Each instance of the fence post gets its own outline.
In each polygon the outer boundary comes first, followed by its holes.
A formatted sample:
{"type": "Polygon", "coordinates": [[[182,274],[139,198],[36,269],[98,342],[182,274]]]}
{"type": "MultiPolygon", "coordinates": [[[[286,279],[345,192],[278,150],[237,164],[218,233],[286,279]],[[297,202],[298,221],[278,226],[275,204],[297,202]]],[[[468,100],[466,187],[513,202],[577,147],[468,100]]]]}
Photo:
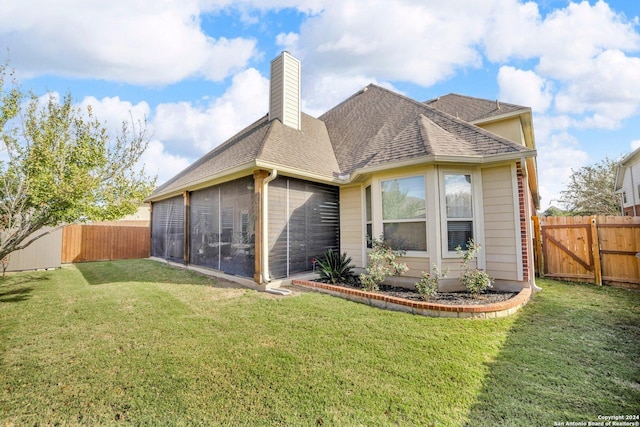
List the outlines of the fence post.
{"type": "Polygon", "coordinates": [[[543,258],[542,247],[541,230],[540,221],[538,216],[532,216],[534,232],[534,240],[536,267],[539,277],[544,278],[543,258]]]}
{"type": "Polygon", "coordinates": [[[599,241],[597,227],[597,221],[595,216],[592,216],[590,221],[591,225],[591,236],[592,246],[591,250],[593,254],[594,279],[594,283],[602,287],[602,274],[600,252],[599,241]]]}

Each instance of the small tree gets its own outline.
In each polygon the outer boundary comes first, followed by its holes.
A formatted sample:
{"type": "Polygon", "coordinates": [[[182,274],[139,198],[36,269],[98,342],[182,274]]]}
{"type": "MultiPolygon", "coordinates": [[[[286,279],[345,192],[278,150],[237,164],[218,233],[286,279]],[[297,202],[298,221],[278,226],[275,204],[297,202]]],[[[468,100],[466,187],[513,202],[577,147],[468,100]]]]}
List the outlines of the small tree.
{"type": "Polygon", "coordinates": [[[615,174],[617,163],[606,156],[602,161],[583,167],[577,170],[573,170],[566,188],[560,194],[559,202],[565,205],[569,215],[575,216],[586,215],[621,215],[620,195],[614,192],[615,174]]]}
{"type": "Polygon", "coordinates": [[[25,96],[5,66],[0,68],[0,259],[27,246],[55,229],[68,224],[97,220],[113,220],[135,212],[145,196],[149,194],[156,182],[141,171],[136,171],[136,165],[147,146],[146,125],[142,123],[123,123],[119,135],[112,139],[105,128],[94,116],[90,107],[85,112],[73,106],[71,96],[67,95],[60,101],[50,96],[43,105],[36,95],[25,96]]]}

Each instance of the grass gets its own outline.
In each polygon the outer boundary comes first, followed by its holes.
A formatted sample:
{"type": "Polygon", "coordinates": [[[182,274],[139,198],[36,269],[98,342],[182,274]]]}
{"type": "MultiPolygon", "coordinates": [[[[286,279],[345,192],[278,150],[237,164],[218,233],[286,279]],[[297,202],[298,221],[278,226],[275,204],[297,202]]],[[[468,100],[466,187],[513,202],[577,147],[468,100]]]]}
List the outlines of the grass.
{"type": "Polygon", "coordinates": [[[377,309],[316,293],[296,292],[294,296],[281,297],[230,286],[200,275],[147,260],[81,264],[55,271],[11,275],[0,282],[0,425],[77,424],[246,425],[488,425],[552,425],[556,422],[598,420],[598,415],[640,414],[640,294],[634,291],[540,280],[543,291],[514,317],[489,320],[435,319],[377,309]]]}

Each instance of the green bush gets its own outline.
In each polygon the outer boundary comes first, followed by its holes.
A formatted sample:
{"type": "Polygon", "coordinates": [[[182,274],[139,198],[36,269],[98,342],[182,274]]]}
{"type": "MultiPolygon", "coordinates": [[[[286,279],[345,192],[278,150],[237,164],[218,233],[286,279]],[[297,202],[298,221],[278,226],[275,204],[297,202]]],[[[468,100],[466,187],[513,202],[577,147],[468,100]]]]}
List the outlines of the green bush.
{"type": "Polygon", "coordinates": [[[421,272],[421,279],[415,285],[418,292],[425,301],[436,296],[437,295],[439,283],[440,279],[445,278],[448,272],[448,268],[445,272],[440,272],[440,270],[436,264],[433,268],[433,274],[426,272],[421,272]]]}
{"type": "Polygon", "coordinates": [[[367,263],[366,272],[360,275],[360,281],[363,289],[367,291],[375,291],[379,290],[379,286],[387,276],[404,274],[408,269],[407,264],[396,262],[396,258],[405,254],[405,251],[394,249],[382,239],[378,239],[372,238],[372,249],[369,253],[369,262],[367,263]]]}
{"type": "Polygon", "coordinates": [[[317,261],[318,269],[317,271],[320,276],[319,281],[327,283],[336,284],[340,283],[344,284],[353,283],[355,279],[355,276],[352,270],[356,267],[351,264],[352,259],[345,253],[340,254],[330,249],[325,252],[323,259],[317,261]]]}
{"type": "Polygon", "coordinates": [[[491,288],[493,281],[487,273],[481,269],[469,267],[469,262],[476,257],[477,252],[481,251],[481,246],[470,239],[466,245],[467,251],[462,250],[460,246],[456,247],[456,251],[462,259],[461,263],[465,271],[460,277],[461,282],[462,282],[467,290],[474,296],[476,296],[483,292],[488,288],[491,288]]]}

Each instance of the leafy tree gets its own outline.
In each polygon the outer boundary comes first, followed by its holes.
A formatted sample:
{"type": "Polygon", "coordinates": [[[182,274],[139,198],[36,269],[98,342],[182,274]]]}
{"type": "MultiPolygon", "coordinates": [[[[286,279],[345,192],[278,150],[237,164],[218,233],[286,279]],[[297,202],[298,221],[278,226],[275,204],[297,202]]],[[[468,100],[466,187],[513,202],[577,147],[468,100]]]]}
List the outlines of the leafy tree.
{"type": "Polygon", "coordinates": [[[572,171],[569,182],[565,189],[560,194],[559,202],[565,205],[569,215],[575,216],[582,215],[621,215],[620,200],[619,195],[614,192],[615,174],[617,162],[605,156],[606,158],[597,163],[572,171]]]}
{"type": "Polygon", "coordinates": [[[0,66],[0,259],[4,259],[14,251],[22,249],[53,230],[68,224],[90,221],[113,220],[135,212],[144,197],[149,194],[155,184],[155,179],[136,169],[136,165],[147,146],[146,123],[123,123],[118,136],[111,138],[102,123],[97,120],[90,107],[85,111],[72,106],[72,99],[69,94],[59,101],[50,95],[43,103],[35,94],[24,94],[7,66],[0,66]]]}
{"type": "Polygon", "coordinates": [[[549,206],[541,215],[546,217],[547,216],[569,216],[568,212],[559,208],[555,206],[549,206]]]}

